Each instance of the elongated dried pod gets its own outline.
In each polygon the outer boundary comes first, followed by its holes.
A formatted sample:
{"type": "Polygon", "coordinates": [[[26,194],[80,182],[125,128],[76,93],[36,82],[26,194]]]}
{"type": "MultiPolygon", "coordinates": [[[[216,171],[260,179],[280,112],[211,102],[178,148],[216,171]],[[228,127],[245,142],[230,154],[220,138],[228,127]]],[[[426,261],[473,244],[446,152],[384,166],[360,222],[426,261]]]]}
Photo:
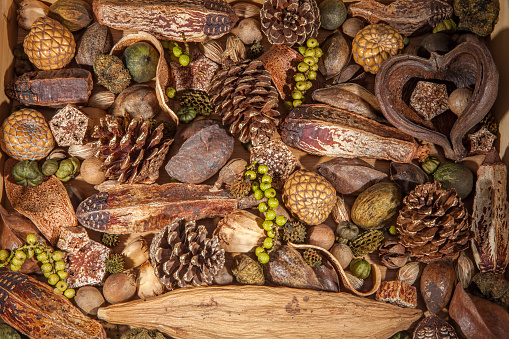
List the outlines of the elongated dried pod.
{"type": "Polygon", "coordinates": [[[105,110],[106,110],[114,103],[115,99],[115,94],[107,90],[103,90],[93,93],[90,97],[88,102],[88,106],[98,108],[105,110]]]}
{"type": "Polygon", "coordinates": [[[468,288],[473,277],[475,268],[473,263],[465,254],[463,250],[460,254],[456,263],[455,270],[457,280],[461,283],[464,289],[468,288]]]}
{"type": "Polygon", "coordinates": [[[319,251],[332,265],[340,277],[342,281],[346,288],[356,295],[361,296],[368,296],[373,294],[377,291],[381,284],[381,273],[379,267],[375,264],[371,264],[371,274],[373,282],[373,287],[367,292],[363,292],[357,291],[355,287],[351,283],[341,265],[334,255],[333,255],[328,251],[320,247],[312,245],[304,244],[296,244],[289,242],[288,245],[293,247],[297,249],[306,249],[310,248],[319,251]]]}
{"type": "Polygon", "coordinates": [[[337,196],[337,201],[335,205],[332,210],[332,216],[335,222],[338,224],[345,221],[350,223],[350,209],[346,204],[343,198],[339,196],[337,196]]]}
{"type": "MultiPolygon", "coordinates": [[[[372,106],[370,102],[366,101],[362,96],[368,97],[368,91],[358,92],[364,94],[353,93],[346,88],[353,86],[363,87],[355,84],[339,84],[334,86],[315,90],[312,95],[313,99],[318,102],[330,105],[330,106],[342,109],[359,114],[367,118],[376,119],[380,119],[376,109],[372,106]]],[[[373,98],[367,99],[370,101],[374,100],[376,103],[376,98],[371,94],[373,98]]]]}
{"type": "Polygon", "coordinates": [[[477,172],[477,178],[472,217],[472,229],[474,233],[474,237],[472,240],[472,248],[476,265],[482,273],[491,272],[498,274],[503,274],[509,262],[509,204],[507,200],[507,178],[508,174],[506,165],[502,162],[496,150],[494,150],[487,155],[477,172]]]}
{"type": "Polygon", "coordinates": [[[400,162],[409,162],[430,152],[427,146],[419,147],[413,138],[392,127],[387,126],[354,113],[320,104],[302,105],[292,109],[282,125],[281,138],[288,146],[300,149],[310,154],[350,158],[362,157],[389,160],[400,162]]]}
{"type": "Polygon", "coordinates": [[[78,339],[107,339],[106,334],[100,323],[86,316],[64,296],[55,294],[52,287],[33,278],[18,272],[6,271],[0,273],[0,315],[3,320],[24,334],[39,339],[69,338],[78,339]]]}

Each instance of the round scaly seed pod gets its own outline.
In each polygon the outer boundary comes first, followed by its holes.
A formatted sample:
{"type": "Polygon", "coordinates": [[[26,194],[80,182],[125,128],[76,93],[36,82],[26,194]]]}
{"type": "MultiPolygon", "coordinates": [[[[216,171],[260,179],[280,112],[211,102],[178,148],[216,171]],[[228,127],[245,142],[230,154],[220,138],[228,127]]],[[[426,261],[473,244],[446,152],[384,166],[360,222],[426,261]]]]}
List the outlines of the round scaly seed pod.
{"type": "Polygon", "coordinates": [[[25,108],[11,114],[3,123],[0,132],[0,144],[3,151],[16,160],[38,160],[47,156],[55,146],[55,142],[50,129],[43,115],[34,109],[25,108]]]}
{"type": "Polygon", "coordinates": [[[374,25],[369,25],[357,32],[356,36],[352,43],[352,51],[355,62],[363,67],[365,71],[374,74],[376,74],[382,62],[399,53],[404,47],[403,38],[395,29],[388,25],[384,24],[372,24],[374,25]]]}
{"type": "Polygon", "coordinates": [[[290,175],[283,188],[283,200],[286,206],[299,220],[308,225],[316,225],[325,221],[335,204],[337,199],[335,190],[331,183],[322,176],[314,172],[299,170],[290,175]]]}

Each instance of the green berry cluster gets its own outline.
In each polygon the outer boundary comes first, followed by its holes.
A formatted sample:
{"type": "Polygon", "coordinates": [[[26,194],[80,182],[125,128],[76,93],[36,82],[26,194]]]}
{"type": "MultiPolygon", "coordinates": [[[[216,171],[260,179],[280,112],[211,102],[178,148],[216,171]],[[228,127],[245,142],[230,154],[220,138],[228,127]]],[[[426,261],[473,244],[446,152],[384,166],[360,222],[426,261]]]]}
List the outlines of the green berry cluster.
{"type": "Polygon", "coordinates": [[[178,62],[182,66],[188,66],[191,60],[191,55],[189,47],[184,36],[184,50],[180,47],[178,43],[174,41],[167,41],[165,40],[161,41],[161,45],[168,50],[171,56],[172,61],[178,62]]]}
{"type": "Polygon", "coordinates": [[[268,254],[272,249],[275,243],[276,229],[276,225],[282,226],[287,223],[287,218],[283,215],[277,216],[274,210],[279,204],[279,201],[276,197],[276,193],[275,189],[271,187],[272,181],[272,176],[268,174],[268,167],[265,165],[257,165],[256,162],[248,167],[244,174],[251,182],[251,187],[257,200],[263,199],[264,197],[268,199],[267,202],[259,202],[258,209],[261,213],[265,213],[265,220],[262,225],[267,235],[263,242],[263,247],[257,247],[255,253],[260,263],[264,264],[269,261],[269,256],[268,254]]]}
{"type": "Polygon", "coordinates": [[[65,270],[65,263],[63,260],[63,253],[60,251],[54,251],[43,243],[38,242],[36,234],[28,234],[26,240],[27,243],[17,248],[11,252],[5,249],[0,250],[0,268],[5,267],[9,265],[11,270],[15,272],[19,271],[27,258],[29,259],[35,256],[37,260],[41,262],[41,270],[46,278],[48,278],[48,283],[53,286],[55,286],[54,291],[55,294],[63,294],[68,298],[73,298],[75,294],[75,290],[67,287],[65,280],[69,274],[65,270]]]}
{"type": "Polygon", "coordinates": [[[292,107],[296,107],[302,104],[304,100],[304,95],[307,90],[311,89],[312,85],[311,81],[317,79],[318,62],[323,53],[319,46],[317,39],[308,39],[305,46],[300,46],[299,51],[304,57],[304,61],[299,63],[297,67],[298,71],[294,76],[294,81],[296,82],[295,87],[292,91],[292,102],[286,102],[287,106],[292,107]]]}

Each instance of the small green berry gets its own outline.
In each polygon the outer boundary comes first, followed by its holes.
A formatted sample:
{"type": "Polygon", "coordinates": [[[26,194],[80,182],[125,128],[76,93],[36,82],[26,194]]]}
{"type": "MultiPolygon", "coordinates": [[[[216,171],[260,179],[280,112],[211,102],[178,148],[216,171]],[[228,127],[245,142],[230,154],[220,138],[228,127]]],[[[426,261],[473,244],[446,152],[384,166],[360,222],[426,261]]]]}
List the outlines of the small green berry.
{"type": "Polygon", "coordinates": [[[48,272],[45,272],[43,273],[46,278],[48,278],[52,273],[52,271],[48,272]]]}
{"type": "Polygon", "coordinates": [[[43,251],[43,249],[39,248],[35,248],[35,254],[41,254],[43,251]]]}
{"type": "Polygon", "coordinates": [[[265,249],[262,247],[256,247],[255,251],[255,255],[258,257],[261,253],[265,252],[265,249]]]}
{"type": "Polygon", "coordinates": [[[296,73],[294,76],[294,80],[295,82],[304,81],[306,80],[306,76],[302,73],[296,73]]]}
{"type": "Polygon", "coordinates": [[[317,76],[317,72],[316,71],[312,71],[310,70],[308,74],[309,81],[310,80],[315,80],[317,76]]]}
{"type": "Polygon", "coordinates": [[[175,97],[176,93],[176,92],[175,88],[171,87],[167,87],[169,88],[166,88],[166,95],[171,99],[175,97]]]}
{"type": "Polygon", "coordinates": [[[312,86],[312,82],[310,81],[306,81],[306,90],[309,90],[312,86]]]}
{"type": "Polygon", "coordinates": [[[297,89],[294,89],[292,92],[292,98],[296,100],[301,100],[303,97],[303,95],[301,91],[297,89]]]}
{"type": "Polygon", "coordinates": [[[296,88],[300,91],[305,91],[307,89],[306,86],[306,81],[300,81],[296,83],[296,88]]]}
{"type": "Polygon", "coordinates": [[[260,200],[263,199],[264,195],[263,191],[259,189],[255,191],[254,192],[254,196],[256,200],[260,200]]]}
{"type": "Polygon", "coordinates": [[[315,57],[305,57],[304,59],[304,63],[305,63],[310,66],[316,64],[316,62],[314,58],[315,57]]]}
{"type": "Polygon", "coordinates": [[[60,251],[55,251],[52,256],[52,259],[55,261],[59,261],[63,259],[63,253],[60,251]]]}
{"type": "Polygon", "coordinates": [[[66,271],[62,270],[58,271],[57,270],[57,275],[59,276],[61,280],[65,280],[68,276],[68,273],[66,271]]]}
{"type": "Polygon", "coordinates": [[[184,67],[189,65],[190,61],[190,57],[189,56],[185,54],[181,54],[179,57],[179,62],[183,67],[184,65],[184,67]]]}
{"type": "Polygon", "coordinates": [[[318,64],[315,64],[310,67],[310,71],[316,71],[314,72],[318,71],[318,64]]]}
{"type": "Polygon", "coordinates": [[[70,289],[66,289],[63,294],[65,294],[63,295],[69,299],[72,299],[75,295],[75,289],[69,288],[70,289]]]}
{"type": "Polygon", "coordinates": [[[314,58],[313,56],[313,58],[315,62],[316,65],[319,61],[319,58],[315,56],[314,58]]]}
{"type": "Polygon", "coordinates": [[[307,49],[305,46],[299,46],[298,49],[300,54],[302,54],[304,56],[307,49]]]}
{"type": "Polygon", "coordinates": [[[25,252],[21,250],[17,249],[19,250],[16,250],[15,257],[23,261],[27,258],[27,256],[25,252]]]}
{"type": "Polygon", "coordinates": [[[267,235],[269,238],[273,238],[275,237],[275,233],[274,230],[269,230],[268,232],[267,230],[267,235]]]}
{"type": "Polygon", "coordinates": [[[13,257],[11,261],[11,265],[20,266],[22,266],[24,264],[24,260],[20,259],[15,256],[16,257],[13,257]]]}
{"type": "Polygon", "coordinates": [[[21,268],[21,266],[15,265],[12,263],[10,265],[10,270],[14,272],[16,272],[20,270],[21,268]]]}
{"type": "Polygon", "coordinates": [[[304,62],[300,62],[297,67],[298,71],[302,73],[303,73],[309,70],[309,66],[308,64],[304,62]]]}
{"type": "Polygon", "coordinates": [[[56,288],[57,288],[61,291],[63,292],[64,291],[67,289],[67,283],[64,281],[61,280],[56,283],[56,288]]]}
{"type": "Polygon", "coordinates": [[[255,171],[251,170],[249,170],[245,172],[245,177],[246,177],[250,180],[255,180],[257,176],[255,171]]]}
{"type": "Polygon", "coordinates": [[[266,212],[268,210],[268,206],[267,203],[263,202],[261,202],[258,206],[258,210],[262,213],[266,212]]]}
{"type": "Polygon", "coordinates": [[[293,106],[296,107],[300,106],[303,102],[301,101],[303,100],[294,100],[293,102],[293,106]]]}
{"type": "MultiPolygon", "coordinates": [[[[258,173],[262,174],[266,174],[268,171],[268,166],[266,165],[260,165],[257,170],[258,170],[258,173]]],[[[263,181],[263,178],[262,179],[263,181]]]]}
{"type": "Polygon", "coordinates": [[[180,57],[182,53],[182,51],[180,47],[176,46],[175,45],[172,49],[172,52],[175,57],[180,57]]]}
{"type": "Polygon", "coordinates": [[[283,215],[279,215],[276,219],[276,224],[280,226],[282,226],[286,224],[287,220],[287,218],[283,215]]]}
{"type": "Polygon", "coordinates": [[[392,235],[397,235],[398,233],[396,226],[392,225],[391,227],[390,225],[389,232],[392,235]]]}
{"type": "Polygon", "coordinates": [[[33,257],[34,255],[34,250],[32,249],[28,249],[27,252],[27,258],[29,258],[29,259],[33,257]]]}
{"type": "Polygon", "coordinates": [[[323,53],[322,49],[318,47],[316,48],[315,49],[315,54],[314,56],[319,58],[322,57],[323,53]]]}
{"type": "Polygon", "coordinates": [[[260,190],[265,191],[266,191],[266,190],[271,188],[271,183],[263,182],[261,183],[260,184],[260,190]]]}
{"type": "Polygon", "coordinates": [[[273,208],[277,208],[275,207],[279,206],[279,200],[277,198],[273,197],[268,199],[268,206],[273,209],[273,208]]]}
{"type": "Polygon", "coordinates": [[[275,219],[276,219],[276,213],[273,209],[269,209],[266,213],[266,215],[265,220],[269,220],[271,221],[275,219]]]}
{"type": "Polygon", "coordinates": [[[65,269],[65,262],[60,260],[61,261],[57,261],[54,263],[54,267],[56,271],[60,271],[65,269]]]}
{"type": "Polygon", "coordinates": [[[269,249],[273,247],[273,239],[269,237],[265,238],[265,239],[263,243],[263,247],[266,249],[269,249]]]}
{"type": "Polygon", "coordinates": [[[290,101],[285,101],[284,104],[285,108],[288,109],[288,110],[293,108],[293,103],[290,101]]]}
{"type": "Polygon", "coordinates": [[[37,241],[37,236],[34,234],[28,234],[26,238],[27,243],[31,245],[35,244],[37,241]]]}
{"type": "Polygon", "coordinates": [[[58,281],[60,281],[60,277],[56,274],[51,274],[48,278],[48,282],[50,285],[54,285],[57,284],[58,281]]]}
{"type": "Polygon", "coordinates": [[[314,57],[315,55],[315,50],[312,48],[307,48],[304,55],[306,57],[314,57]]]}
{"type": "Polygon", "coordinates": [[[63,293],[63,291],[62,291],[56,287],[53,289],[53,293],[58,295],[62,295],[63,293]]]}
{"type": "Polygon", "coordinates": [[[306,42],[307,47],[312,48],[314,48],[318,46],[319,45],[317,40],[313,38],[312,39],[308,39],[306,42]]]}
{"type": "Polygon", "coordinates": [[[273,225],[274,225],[273,221],[267,220],[266,220],[262,223],[262,227],[263,227],[265,231],[268,231],[273,229],[273,225]]]}
{"type": "Polygon", "coordinates": [[[259,190],[259,182],[255,181],[253,181],[251,185],[251,187],[253,191],[253,192],[257,190],[259,190]]]}
{"type": "Polygon", "coordinates": [[[51,272],[53,270],[53,266],[51,264],[47,263],[41,266],[41,271],[44,273],[51,272]]]}
{"type": "Polygon", "coordinates": [[[270,188],[266,190],[265,189],[264,195],[265,193],[265,197],[270,198],[274,198],[276,196],[276,192],[274,188],[270,188]]]}
{"type": "Polygon", "coordinates": [[[3,249],[1,250],[0,251],[0,261],[5,261],[9,256],[9,251],[4,249],[3,249]]]}
{"type": "Polygon", "coordinates": [[[261,179],[261,182],[264,183],[272,183],[272,177],[270,175],[266,174],[265,173],[261,179]]]}
{"type": "Polygon", "coordinates": [[[269,262],[270,258],[268,254],[266,253],[260,253],[259,257],[258,255],[258,260],[261,264],[265,264],[269,262]]]}

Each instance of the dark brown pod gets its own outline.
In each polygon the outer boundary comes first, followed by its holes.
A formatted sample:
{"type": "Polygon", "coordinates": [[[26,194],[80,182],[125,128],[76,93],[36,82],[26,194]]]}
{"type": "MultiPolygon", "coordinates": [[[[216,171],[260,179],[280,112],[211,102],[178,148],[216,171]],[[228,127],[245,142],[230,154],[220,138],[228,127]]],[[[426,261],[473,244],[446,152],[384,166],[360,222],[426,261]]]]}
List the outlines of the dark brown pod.
{"type": "Polygon", "coordinates": [[[416,339],[453,339],[458,338],[455,329],[448,323],[437,316],[433,314],[426,317],[420,322],[415,330],[413,338],[416,339]]]}
{"type": "Polygon", "coordinates": [[[490,53],[486,46],[477,37],[467,36],[464,41],[450,52],[442,56],[433,53],[429,60],[410,55],[399,55],[392,57],[381,65],[375,80],[375,93],[383,113],[387,120],[399,130],[416,138],[441,146],[447,158],[457,160],[466,156],[467,152],[462,142],[463,138],[488,112],[494,103],[498,92],[499,75],[490,53]],[[442,131],[430,121],[424,121],[405,101],[408,92],[417,78],[427,79],[434,82],[449,83],[452,89],[473,86],[472,103],[464,111],[462,115],[453,121],[446,121],[453,126],[442,131]]]}
{"type": "Polygon", "coordinates": [[[436,313],[443,308],[447,306],[451,298],[455,282],[455,272],[453,266],[448,262],[443,260],[430,263],[429,265],[425,267],[420,280],[421,293],[426,304],[427,309],[432,313],[436,313]]]}
{"type": "Polygon", "coordinates": [[[343,34],[338,31],[327,38],[321,47],[323,51],[323,55],[318,62],[319,71],[325,76],[327,80],[339,74],[348,63],[351,57],[350,48],[350,43],[344,38],[343,34]]]}
{"type": "Polygon", "coordinates": [[[323,176],[332,184],[338,193],[345,194],[358,194],[363,191],[368,187],[386,178],[387,174],[377,170],[366,162],[360,159],[335,158],[318,165],[317,170],[323,176]]]}
{"type": "Polygon", "coordinates": [[[411,191],[418,185],[423,184],[429,181],[428,175],[418,166],[411,163],[401,163],[391,162],[390,166],[390,170],[391,180],[397,183],[401,188],[404,195],[406,195],[411,191]]]}

